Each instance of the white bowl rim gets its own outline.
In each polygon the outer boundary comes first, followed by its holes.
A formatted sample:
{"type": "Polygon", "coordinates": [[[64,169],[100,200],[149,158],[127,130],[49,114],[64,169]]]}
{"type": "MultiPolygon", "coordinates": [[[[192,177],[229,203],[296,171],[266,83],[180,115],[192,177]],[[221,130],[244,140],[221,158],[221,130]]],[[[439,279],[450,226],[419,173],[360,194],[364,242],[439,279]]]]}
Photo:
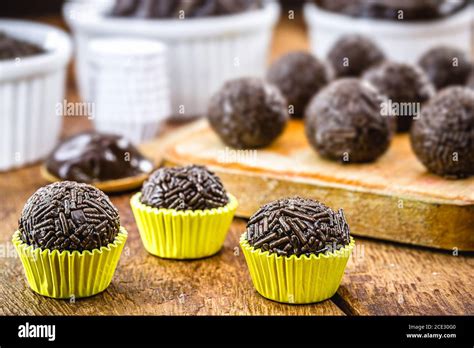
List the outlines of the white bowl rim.
{"type": "Polygon", "coordinates": [[[48,50],[47,52],[36,55],[24,57],[18,62],[15,60],[4,60],[0,61],[0,81],[3,81],[27,77],[33,75],[40,74],[44,74],[64,68],[69,61],[72,51],[72,46],[70,38],[68,34],[62,30],[56,27],[40,23],[24,20],[6,19],[0,18],[0,30],[15,36],[16,33],[22,33],[17,37],[23,37],[25,32],[30,32],[41,33],[45,35],[49,32],[55,35],[54,44],[50,47],[46,47],[38,42],[35,43],[48,50]]]}
{"type": "Polygon", "coordinates": [[[454,14],[444,18],[424,21],[404,21],[402,24],[396,21],[376,18],[359,18],[324,10],[311,3],[306,3],[304,7],[304,16],[307,24],[311,26],[336,27],[367,27],[369,24],[371,28],[376,28],[377,32],[389,35],[398,34],[396,35],[409,36],[415,32],[432,36],[441,31],[445,31],[448,28],[463,28],[471,23],[473,12],[472,6],[468,6],[460,11],[454,14]]]}
{"type": "Polygon", "coordinates": [[[177,19],[140,19],[104,17],[101,9],[92,7],[80,3],[68,2],[63,7],[63,15],[68,24],[74,29],[92,32],[113,34],[120,33],[148,35],[170,39],[177,38],[189,38],[216,35],[223,36],[233,33],[258,30],[274,25],[278,18],[280,11],[280,5],[274,1],[269,2],[265,2],[262,9],[253,10],[237,14],[211,17],[186,19],[186,21],[177,19]],[[77,9],[82,7],[88,9],[87,15],[70,15],[77,9]]]}

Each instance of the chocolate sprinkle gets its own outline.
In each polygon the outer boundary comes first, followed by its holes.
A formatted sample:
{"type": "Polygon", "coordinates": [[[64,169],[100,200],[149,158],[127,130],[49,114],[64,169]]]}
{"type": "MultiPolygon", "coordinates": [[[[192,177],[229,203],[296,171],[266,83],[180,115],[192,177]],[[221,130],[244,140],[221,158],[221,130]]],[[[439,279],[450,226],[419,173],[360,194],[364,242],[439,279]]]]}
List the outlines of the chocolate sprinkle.
{"type": "Polygon", "coordinates": [[[197,18],[201,17],[225,15],[235,14],[247,11],[258,9],[262,7],[262,0],[176,0],[172,1],[168,0],[116,0],[112,12],[112,16],[146,18],[182,18],[179,16],[184,15],[184,18],[197,18]]]}
{"type": "Polygon", "coordinates": [[[469,59],[466,53],[456,48],[444,46],[439,46],[430,49],[420,57],[419,64],[426,73],[433,84],[439,90],[448,86],[457,85],[462,85],[466,84],[470,72],[472,68],[472,64],[469,59]]]}
{"type": "Polygon", "coordinates": [[[380,105],[386,100],[372,86],[358,79],[352,78],[344,78],[333,82],[314,97],[306,110],[305,127],[306,135],[310,143],[321,156],[344,163],[360,163],[374,161],[388,149],[393,131],[390,118],[382,115],[380,105]]]}
{"type": "Polygon", "coordinates": [[[19,222],[20,239],[24,242],[37,248],[63,251],[64,250],[76,250],[80,251],[97,249],[114,241],[120,229],[120,220],[118,211],[103,192],[92,186],[69,181],[64,181],[51,184],[39,189],[29,198],[24,207],[19,222]]]}
{"type": "Polygon", "coordinates": [[[252,149],[264,147],[273,142],[283,131],[289,118],[286,100],[278,88],[257,78],[238,78],[227,82],[211,99],[208,110],[208,118],[210,125],[224,143],[234,148],[243,149],[252,149]]]}
{"type": "Polygon", "coordinates": [[[350,240],[350,231],[342,209],[336,212],[318,201],[296,197],[292,197],[274,201],[263,206],[251,217],[247,225],[246,234],[250,245],[282,256],[320,254],[340,249],[349,244],[350,240]]]}
{"type": "Polygon", "coordinates": [[[200,210],[217,208],[227,205],[229,200],[226,192],[219,178],[212,172],[202,166],[192,165],[191,166],[167,168],[160,168],[153,173],[143,185],[142,192],[140,200],[143,204],[157,208],[162,208],[180,210],[200,210]]]}
{"type": "Polygon", "coordinates": [[[423,109],[419,119],[415,120],[411,132],[411,145],[418,159],[433,173],[450,178],[460,178],[474,175],[474,91],[465,87],[447,87],[438,93],[423,109]]]}
{"type": "Polygon", "coordinates": [[[297,118],[303,118],[305,109],[312,96],[327,84],[329,80],[328,72],[324,63],[311,54],[301,51],[295,51],[287,54],[275,61],[270,67],[267,74],[267,80],[278,87],[286,99],[288,104],[288,108],[293,107],[293,112],[290,112],[290,116],[297,118]]]}

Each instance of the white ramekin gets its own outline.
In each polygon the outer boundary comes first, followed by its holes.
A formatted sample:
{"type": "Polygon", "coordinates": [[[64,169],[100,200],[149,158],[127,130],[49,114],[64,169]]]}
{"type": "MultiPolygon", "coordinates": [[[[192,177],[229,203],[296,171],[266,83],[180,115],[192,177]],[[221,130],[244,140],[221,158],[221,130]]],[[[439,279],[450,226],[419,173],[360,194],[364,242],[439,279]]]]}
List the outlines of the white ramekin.
{"type": "Polygon", "coordinates": [[[114,38],[100,38],[91,40],[88,49],[91,53],[88,57],[88,70],[92,72],[90,77],[91,99],[95,106],[93,121],[96,129],[102,132],[120,134],[136,144],[149,140],[156,135],[163,121],[170,116],[170,107],[169,86],[167,75],[166,49],[165,45],[155,40],[113,37],[114,38]]]}
{"type": "Polygon", "coordinates": [[[67,3],[63,9],[64,17],[73,31],[77,49],[76,63],[79,87],[82,98],[90,99],[90,87],[88,81],[89,72],[86,64],[88,53],[87,49],[88,41],[96,37],[129,35],[156,39],[165,43],[168,49],[169,75],[171,94],[172,115],[194,116],[205,113],[209,97],[227,80],[239,76],[260,76],[264,75],[273,28],[279,16],[279,6],[274,0],[266,3],[263,9],[232,15],[183,20],[175,19],[154,20],[104,17],[107,6],[98,7],[76,2],[67,3]]]}
{"type": "Polygon", "coordinates": [[[25,21],[0,19],[0,30],[10,35],[36,44],[44,48],[48,52],[38,55],[12,60],[0,60],[0,171],[4,171],[36,161],[47,155],[54,147],[60,133],[62,118],[56,111],[58,103],[62,101],[64,96],[66,70],[71,54],[71,43],[67,34],[60,30],[51,26],[25,21]]]}
{"type": "Polygon", "coordinates": [[[371,37],[383,50],[388,57],[393,60],[411,63],[415,63],[423,53],[434,46],[447,45],[458,48],[470,54],[472,41],[471,30],[473,12],[471,6],[449,17],[437,20],[413,22],[398,22],[390,20],[359,18],[352,17],[323,10],[313,4],[309,3],[304,6],[304,16],[309,29],[312,52],[324,59],[332,46],[340,36],[348,34],[359,33],[371,37]]]}

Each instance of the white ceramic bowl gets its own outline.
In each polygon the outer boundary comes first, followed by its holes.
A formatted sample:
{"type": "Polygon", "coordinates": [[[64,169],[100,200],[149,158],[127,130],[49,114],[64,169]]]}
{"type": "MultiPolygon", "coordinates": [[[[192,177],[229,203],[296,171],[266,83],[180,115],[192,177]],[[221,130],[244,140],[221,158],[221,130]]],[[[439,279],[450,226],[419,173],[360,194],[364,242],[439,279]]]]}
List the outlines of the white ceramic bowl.
{"type": "Polygon", "coordinates": [[[67,34],[60,30],[51,26],[25,21],[0,19],[0,30],[10,35],[36,44],[44,48],[47,52],[42,54],[15,60],[0,60],[0,172],[36,161],[47,155],[54,147],[59,136],[62,119],[56,112],[56,107],[64,98],[66,67],[71,55],[71,43],[67,34]]]}
{"type": "Polygon", "coordinates": [[[348,34],[359,33],[372,38],[383,50],[388,58],[398,61],[415,63],[423,53],[434,46],[447,45],[458,48],[470,54],[472,41],[471,27],[473,18],[472,7],[470,6],[455,14],[446,18],[438,20],[400,23],[392,20],[356,18],[323,10],[313,4],[309,3],[304,6],[304,16],[309,29],[312,52],[323,59],[340,36],[348,34]]]}
{"type": "Polygon", "coordinates": [[[232,15],[182,20],[176,19],[154,20],[104,17],[103,13],[107,11],[107,6],[102,5],[98,7],[71,2],[66,4],[63,9],[64,16],[73,31],[77,49],[77,74],[81,95],[85,100],[90,97],[90,87],[87,82],[89,72],[85,63],[88,55],[87,48],[88,41],[96,37],[118,35],[130,35],[156,39],[165,43],[168,49],[169,74],[170,82],[172,115],[194,116],[205,113],[209,97],[220,88],[225,80],[241,76],[260,76],[264,75],[273,28],[279,16],[279,5],[273,1],[266,3],[263,9],[232,15]]]}

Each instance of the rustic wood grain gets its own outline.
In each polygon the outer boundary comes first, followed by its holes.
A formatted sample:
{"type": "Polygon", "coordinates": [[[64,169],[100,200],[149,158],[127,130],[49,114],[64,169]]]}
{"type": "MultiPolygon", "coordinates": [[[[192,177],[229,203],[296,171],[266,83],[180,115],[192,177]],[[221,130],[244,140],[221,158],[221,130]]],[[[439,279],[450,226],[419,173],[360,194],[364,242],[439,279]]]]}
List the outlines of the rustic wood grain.
{"type": "Polygon", "coordinates": [[[111,196],[112,201],[119,210],[122,224],[130,234],[111,285],[106,291],[91,298],[79,299],[72,303],[66,300],[49,299],[35,293],[28,287],[21,263],[14,250],[10,240],[25,200],[38,188],[47,183],[39,174],[39,166],[33,166],[5,174],[0,174],[0,191],[2,195],[2,204],[0,208],[0,251],[5,252],[0,259],[0,304],[0,315],[112,315],[116,314],[141,315],[151,314],[160,315],[267,315],[345,315],[331,300],[317,304],[304,306],[290,306],[269,301],[257,294],[252,285],[243,256],[238,247],[238,239],[245,227],[245,222],[239,219],[234,222],[223,249],[219,254],[210,258],[192,261],[176,261],[160,259],[147,253],[143,247],[129,205],[131,193],[111,196]]]}
{"type": "Polygon", "coordinates": [[[240,203],[237,215],[249,218],[262,204],[286,196],[299,195],[320,200],[334,208],[343,208],[354,234],[424,246],[446,249],[474,250],[474,177],[461,180],[449,180],[428,173],[413,154],[407,134],[395,136],[388,151],[374,163],[345,165],[321,158],[307,142],[302,121],[292,120],[284,132],[271,146],[251,152],[230,150],[208,126],[204,119],[192,124],[175,133],[164,149],[165,162],[170,165],[201,164],[210,167],[221,177],[227,189],[236,196],[240,203]]]}
{"type": "Polygon", "coordinates": [[[359,238],[356,242],[356,248],[348,265],[341,285],[337,295],[332,299],[350,315],[447,315],[474,314],[474,285],[473,279],[474,260],[473,256],[462,256],[455,251],[447,252],[442,252],[412,247],[403,247],[399,245],[359,238]]]}

